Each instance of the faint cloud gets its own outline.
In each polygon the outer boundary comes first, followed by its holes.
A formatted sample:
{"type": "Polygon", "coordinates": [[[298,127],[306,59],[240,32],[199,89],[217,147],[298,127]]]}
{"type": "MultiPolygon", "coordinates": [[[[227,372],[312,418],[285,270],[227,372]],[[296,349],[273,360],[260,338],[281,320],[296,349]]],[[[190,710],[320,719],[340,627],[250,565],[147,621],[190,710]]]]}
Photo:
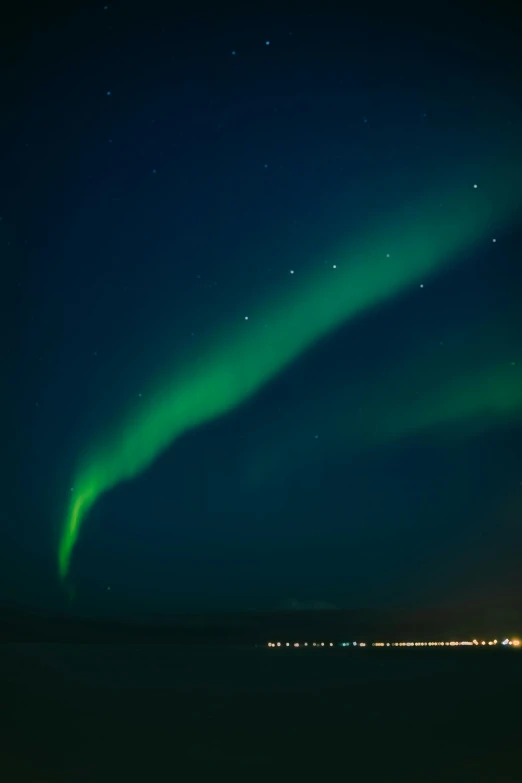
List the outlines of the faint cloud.
{"type": "Polygon", "coordinates": [[[300,601],[294,598],[289,598],[282,602],[279,608],[282,610],[291,611],[329,610],[337,610],[338,607],[328,602],[320,600],[300,601]]]}

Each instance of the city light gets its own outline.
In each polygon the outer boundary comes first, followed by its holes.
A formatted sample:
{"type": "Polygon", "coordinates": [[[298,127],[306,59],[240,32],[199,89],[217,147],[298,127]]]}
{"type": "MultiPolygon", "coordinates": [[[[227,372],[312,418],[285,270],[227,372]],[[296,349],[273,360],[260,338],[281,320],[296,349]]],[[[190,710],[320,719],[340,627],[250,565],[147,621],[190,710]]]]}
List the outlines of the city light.
{"type": "MultiPolygon", "coordinates": [[[[477,647],[479,648],[488,646],[492,647],[498,644],[498,639],[478,641],[475,637],[471,640],[457,641],[453,640],[443,641],[444,640],[432,641],[394,641],[390,642],[378,641],[368,643],[373,648],[388,648],[451,647],[477,647]]],[[[303,642],[305,643],[295,642],[268,642],[266,646],[273,648],[282,646],[287,647],[299,648],[311,646],[312,647],[331,648],[336,647],[351,648],[365,648],[367,643],[358,641],[348,642],[303,642]]],[[[519,638],[510,639],[506,638],[500,644],[506,647],[521,647],[521,642],[519,638]]]]}

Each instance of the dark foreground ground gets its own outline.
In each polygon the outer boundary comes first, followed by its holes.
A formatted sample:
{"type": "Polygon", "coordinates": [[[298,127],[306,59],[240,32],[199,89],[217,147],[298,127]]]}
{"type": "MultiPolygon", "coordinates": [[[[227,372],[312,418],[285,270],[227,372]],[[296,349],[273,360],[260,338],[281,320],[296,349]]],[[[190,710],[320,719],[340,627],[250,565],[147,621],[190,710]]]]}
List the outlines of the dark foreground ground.
{"type": "Polygon", "coordinates": [[[244,647],[182,647],[165,644],[3,644],[1,648],[1,696],[6,724],[1,732],[0,780],[10,783],[21,781],[158,781],[227,780],[229,775],[247,780],[341,779],[420,781],[522,781],[522,651],[511,649],[288,650],[244,647]]]}

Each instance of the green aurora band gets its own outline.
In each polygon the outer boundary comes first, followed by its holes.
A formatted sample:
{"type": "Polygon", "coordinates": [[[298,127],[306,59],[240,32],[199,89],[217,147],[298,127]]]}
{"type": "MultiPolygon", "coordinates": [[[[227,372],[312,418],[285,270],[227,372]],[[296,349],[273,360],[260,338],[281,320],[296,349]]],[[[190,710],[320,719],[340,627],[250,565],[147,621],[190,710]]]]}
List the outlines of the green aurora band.
{"type": "MultiPolygon", "coordinates": [[[[81,455],[73,481],[75,489],[68,508],[58,544],[59,575],[63,580],[68,576],[72,554],[83,524],[90,510],[100,497],[118,484],[131,479],[142,472],[182,434],[234,409],[251,396],[293,360],[341,324],[439,273],[476,245],[488,240],[516,215],[522,201],[514,165],[511,160],[507,166],[497,166],[487,179],[486,193],[473,188],[473,180],[462,175],[423,204],[418,201],[398,209],[372,231],[328,252],[297,279],[295,289],[227,320],[199,360],[178,369],[158,384],[158,390],[145,399],[139,413],[125,417],[111,436],[95,444],[81,455]]],[[[416,425],[414,416],[403,423],[407,427],[416,425]]],[[[459,415],[460,405],[452,406],[452,414],[459,415]]]]}
{"type": "Polygon", "coordinates": [[[444,426],[458,424],[466,431],[481,432],[506,419],[520,418],[522,407],[522,368],[514,363],[504,361],[491,364],[474,373],[455,378],[450,382],[445,384],[441,391],[433,390],[420,401],[404,406],[385,420],[379,421],[375,429],[380,443],[444,426]]]}
{"type": "Polygon", "coordinates": [[[270,438],[267,422],[261,422],[255,435],[256,449],[243,466],[242,485],[249,489],[280,483],[288,478],[290,471],[314,465],[329,451],[348,457],[360,456],[367,450],[380,449],[421,436],[430,438],[430,442],[454,444],[456,437],[471,437],[500,426],[522,424],[522,362],[513,360],[520,355],[519,332],[508,322],[499,325],[496,312],[496,322],[474,323],[452,329],[451,341],[442,348],[416,350],[397,355],[393,374],[377,366],[363,384],[326,386],[300,406],[298,400],[285,410],[277,425],[277,443],[270,438]],[[303,420],[319,421],[321,428],[320,448],[303,448],[303,420]]]}

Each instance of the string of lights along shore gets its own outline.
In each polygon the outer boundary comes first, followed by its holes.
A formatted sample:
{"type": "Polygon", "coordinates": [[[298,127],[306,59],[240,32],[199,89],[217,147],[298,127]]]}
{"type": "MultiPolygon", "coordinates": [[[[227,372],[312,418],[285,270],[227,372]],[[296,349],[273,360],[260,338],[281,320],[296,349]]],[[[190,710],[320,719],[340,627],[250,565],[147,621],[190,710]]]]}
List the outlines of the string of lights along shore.
{"type": "Polygon", "coordinates": [[[363,641],[343,642],[299,642],[279,641],[275,642],[269,641],[266,645],[271,648],[323,648],[327,649],[334,648],[381,648],[444,647],[469,647],[476,648],[493,647],[497,646],[511,648],[521,648],[521,641],[517,638],[511,639],[507,638],[500,642],[496,639],[490,640],[443,641],[401,641],[387,642],[377,641],[368,643],[363,641]]]}

